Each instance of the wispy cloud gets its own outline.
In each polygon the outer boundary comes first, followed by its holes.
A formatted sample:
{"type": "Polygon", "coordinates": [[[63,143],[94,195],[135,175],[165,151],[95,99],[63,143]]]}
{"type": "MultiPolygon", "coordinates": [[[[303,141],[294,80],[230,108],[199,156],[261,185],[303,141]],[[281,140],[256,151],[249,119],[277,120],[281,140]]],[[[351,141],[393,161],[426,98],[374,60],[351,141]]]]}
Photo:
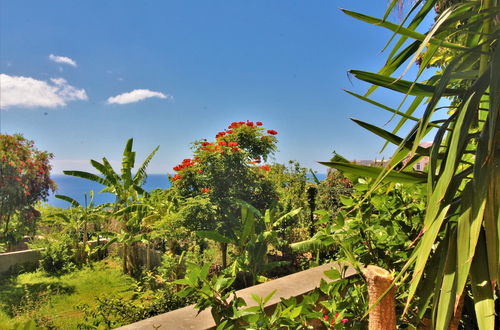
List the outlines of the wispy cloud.
{"type": "Polygon", "coordinates": [[[72,59],[68,57],[62,56],[57,56],[53,54],[50,54],[49,57],[50,60],[56,63],[65,64],[75,67],[77,67],[77,63],[72,59]]]}
{"type": "Polygon", "coordinates": [[[63,78],[53,78],[49,82],[35,79],[30,77],[16,76],[12,76],[5,74],[0,74],[0,108],[23,107],[46,107],[51,108],[56,107],[65,106],[67,101],[83,100],[87,100],[88,98],[85,90],[77,88],[71,85],[63,78]]]}
{"type": "Polygon", "coordinates": [[[153,91],[146,89],[137,89],[130,92],[121,94],[108,98],[107,101],[108,104],[125,104],[137,102],[149,98],[172,99],[171,95],[160,93],[162,92],[153,91]]]}

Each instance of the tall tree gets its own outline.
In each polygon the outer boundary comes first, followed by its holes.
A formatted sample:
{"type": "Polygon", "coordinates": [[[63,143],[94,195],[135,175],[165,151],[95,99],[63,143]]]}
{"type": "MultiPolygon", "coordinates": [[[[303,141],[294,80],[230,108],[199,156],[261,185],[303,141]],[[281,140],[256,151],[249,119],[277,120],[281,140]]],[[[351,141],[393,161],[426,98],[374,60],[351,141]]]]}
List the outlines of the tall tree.
{"type": "Polygon", "coordinates": [[[35,148],[34,142],[26,139],[21,134],[10,135],[0,134],[0,223],[1,227],[0,234],[0,242],[7,234],[9,230],[9,225],[14,214],[19,213],[24,210],[30,210],[36,201],[44,200],[48,197],[50,190],[54,191],[56,187],[55,183],[50,179],[50,173],[51,167],[49,162],[53,155],[45,151],[41,151],[35,148]]]}

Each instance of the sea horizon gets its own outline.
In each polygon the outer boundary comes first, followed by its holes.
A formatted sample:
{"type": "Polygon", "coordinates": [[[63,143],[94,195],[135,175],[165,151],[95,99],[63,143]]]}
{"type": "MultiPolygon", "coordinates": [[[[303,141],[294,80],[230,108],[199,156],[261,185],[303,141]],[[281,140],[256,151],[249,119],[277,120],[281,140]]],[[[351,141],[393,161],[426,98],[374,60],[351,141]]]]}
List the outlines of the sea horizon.
{"type": "MultiPolygon", "coordinates": [[[[89,197],[89,193],[92,189],[94,192],[94,204],[99,205],[105,203],[110,203],[115,201],[115,195],[108,193],[98,193],[105,187],[98,183],[88,180],[63,174],[52,174],[51,179],[57,184],[57,189],[55,192],[51,192],[46,202],[50,206],[62,208],[68,208],[71,206],[68,202],[56,198],[55,195],[65,195],[74,199],[84,206],[85,204],[85,193],[89,197]]],[[[171,185],[168,179],[168,174],[148,174],[148,176],[143,187],[147,192],[157,189],[168,189],[171,185]]],[[[314,173],[320,181],[326,178],[326,173],[314,173]]],[[[307,175],[310,180],[312,180],[312,176],[309,172],[307,175]]]]}

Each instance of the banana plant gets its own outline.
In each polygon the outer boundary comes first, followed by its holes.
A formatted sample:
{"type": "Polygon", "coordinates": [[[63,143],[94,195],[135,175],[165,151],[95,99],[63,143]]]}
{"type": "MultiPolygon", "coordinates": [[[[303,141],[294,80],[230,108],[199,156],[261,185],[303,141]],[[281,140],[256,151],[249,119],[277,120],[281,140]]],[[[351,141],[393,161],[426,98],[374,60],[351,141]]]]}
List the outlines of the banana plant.
{"type": "MultiPolygon", "coordinates": [[[[139,201],[140,196],[148,194],[142,187],[147,177],[146,169],[159,147],[158,145],[145,159],[133,176],[132,170],[135,165],[135,152],[132,151],[133,141],[132,138],[127,141],[123,152],[122,165],[120,173],[115,172],[110,163],[104,156],[101,162],[90,160],[91,165],[97,170],[99,174],[95,174],[82,171],[63,171],[64,174],[82,178],[96,182],[105,186],[100,192],[111,193],[115,195],[115,201],[113,205],[112,211],[121,224],[121,230],[120,241],[123,251],[123,272],[132,275],[137,275],[139,270],[137,244],[139,240],[136,234],[142,219],[141,214],[132,214],[132,211],[126,212],[118,212],[139,201]]],[[[119,240],[115,236],[108,244],[119,240]]]]}
{"type": "Polygon", "coordinates": [[[344,171],[357,171],[376,178],[370,194],[382,180],[394,179],[403,174],[405,179],[412,180],[411,161],[397,170],[398,165],[405,160],[428,156],[430,161],[424,182],[427,187],[427,206],[424,220],[414,252],[399,274],[398,281],[412,275],[406,305],[405,314],[410,308],[422,318],[431,309],[433,329],[447,329],[452,321],[460,318],[462,301],[469,292],[473,301],[479,329],[493,329],[495,321],[495,300],[498,296],[500,243],[500,58],[500,12],[498,0],[448,1],[438,0],[416,1],[399,25],[386,20],[398,1],[393,0],[383,19],[345,10],[346,14],[357,19],[392,31],[394,45],[383,68],[377,73],[351,70],[351,75],[372,85],[364,95],[349,92],[354,96],[401,119],[391,132],[356,120],[359,125],[398,146],[386,168],[373,171],[348,164],[324,163],[329,166],[340,168],[344,171]],[[402,93],[402,103],[396,108],[379,103],[370,96],[377,87],[402,93]],[[399,68],[405,75],[414,63],[419,64],[416,76],[408,81],[393,75],[399,68]],[[432,147],[427,152],[418,147],[432,127],[435,131],[432,147]],[[433,8],[437,13],[434,25],[425,33],[420,32],[425,16],[434,15],[433,8]],[[397,134],[405,124],[410,124],[409,134],[401,138],[397,134]],[[427,71],[433,74],[429,79],[421,79],[427,71]],[[420,116],[415,115],[422,107],[424,113],[420,116]]]}
{"type": "Polygon", "coordinates": [[[259,281],[265,281],[266,279],[262,274],[269,270],[282,265],[287,262],[268,262],[267,257],[268,249],[270,244],[277,244],[279,239],[275,230],[287,219],[296,215],[301,211],[301,208],[295,209],[277,218],[272,210],[266,210],[263,216],[257,209],[247,203],[239,201],[241,209],[241,219],[242,225],[240,230],[234,230],[232,237],[225,236],[215,231],[197,231],[196,233],[199,237],[210,239],[216,242],[221,243],[231,244],[237,249],[237,260],[232,266],[232,272],[244,271],[250,273],[252,280],[252,285],[259,281]]]}
{"type": "MultiPolygon", "coordinates": [[[[64,221],[60,223],[68,231],[76,235],[75,242],[75,247],[78,252],[78,259],[80,263],[84,263],[87,260],[90,249],[88,242],[88,234],[89,226],[92,226],[95,232],[103,216],[103,210],[109,206],[109,204],[102,204],[96,207],[93,201],[94,197],[94,193],[91,189],[87,200],[87,194],[84,194],[85,203],[83,205],[71,197],[63,195],[55,195],[56,198],[63,200],[71,204],[72,208],[69,213],[56,213],[50,217],[62,219],[64,221]],[[82,241],[80,245],[80,232],[82,235],[82,241]]],[[[99,241],[99,236],[97,238],[99,241]]]]}

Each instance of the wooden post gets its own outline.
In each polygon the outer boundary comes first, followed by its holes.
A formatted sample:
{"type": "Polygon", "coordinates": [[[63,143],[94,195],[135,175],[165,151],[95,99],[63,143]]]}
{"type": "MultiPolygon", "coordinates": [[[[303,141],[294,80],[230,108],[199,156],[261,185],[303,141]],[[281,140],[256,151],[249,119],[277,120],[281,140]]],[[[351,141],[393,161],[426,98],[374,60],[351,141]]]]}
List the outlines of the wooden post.
{"type": "Polygon", "coordinates": [[[150,254],[151,250],[150,252],[150,247],[149,243],[147,244],[146,245],[146,268],[147,270],[151,270],[151,263],[150,254]]]}
{"type": "Polygon", "coordinates": [[[377,300],[391,285],[394,279],[390,272],[380,267],[372,265],[370,265],[365,269],[364,274],[368,284],[369,304],[371,310],[369,314],[369,330],[389,330],[396,329],[395,300],[395,287],[392,288],[379,303],[372,308],[377,300]]]}

